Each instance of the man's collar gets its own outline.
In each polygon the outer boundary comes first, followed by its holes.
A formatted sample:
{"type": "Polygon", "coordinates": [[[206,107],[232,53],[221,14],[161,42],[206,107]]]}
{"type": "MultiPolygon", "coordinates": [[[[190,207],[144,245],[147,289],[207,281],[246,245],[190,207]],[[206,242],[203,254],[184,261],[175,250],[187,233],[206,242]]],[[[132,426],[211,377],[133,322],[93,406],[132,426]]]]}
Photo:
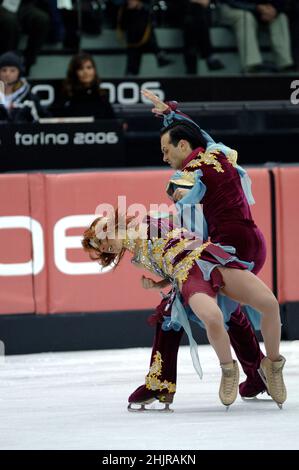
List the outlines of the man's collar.
{"type": "Polygon", "coordinates": [[[197,157],[200,152],[204,152],[204,148],[200,147],[199,147],[195,149],[184,159],[182,163],[182,169],[184,169],[190,161],[191,161],[197,157]]]}

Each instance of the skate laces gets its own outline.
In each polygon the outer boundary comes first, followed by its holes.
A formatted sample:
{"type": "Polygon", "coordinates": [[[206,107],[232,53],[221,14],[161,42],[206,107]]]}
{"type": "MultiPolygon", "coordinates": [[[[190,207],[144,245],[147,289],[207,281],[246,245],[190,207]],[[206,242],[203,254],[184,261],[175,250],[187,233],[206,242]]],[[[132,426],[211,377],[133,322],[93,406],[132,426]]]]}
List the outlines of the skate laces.
{"type": "Polygon", "coordinates": [[[270,370],[270,381],[271,385],[273,385],[278,388],[283,388],[283,381],[282,370],[284,365],[284,361],[282,360],[281,359],[280,364],[273,362],[269,365],[271,365],[270,370]]]}
{"type": "Polygon", "coordinates": [[[222,371],[223,377],[224,378],[223,385],[224,393],[227,394],[231,393],[231,392],[234,387],[236,380],[237,376],[235,368],[235,366],[234,364],[232,368],[222,367],[222,371]]]}

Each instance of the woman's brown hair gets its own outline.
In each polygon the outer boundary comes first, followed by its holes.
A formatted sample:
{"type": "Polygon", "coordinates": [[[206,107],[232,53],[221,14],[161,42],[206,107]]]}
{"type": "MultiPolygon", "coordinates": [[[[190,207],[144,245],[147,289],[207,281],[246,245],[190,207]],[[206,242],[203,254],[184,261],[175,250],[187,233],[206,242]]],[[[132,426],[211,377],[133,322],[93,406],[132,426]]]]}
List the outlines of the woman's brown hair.
{"type": "MultiPolygon", "coordinates": [[[[84,251],[88,252],[90,257],[93,261],[97,261],[103,267],[114,266],[114,269],[118,265],[124,254],[127,248],[123,248],[120,253],[104,253],[100,251],[100,247],[101,241],[96,235],[95,231],[95,227],[97,223],[106,218],[102,217],[97,217],[92,223],[88,229],[84,231],[83,236],[83,240],[81,241],[84,251]]],[[[120,217],[117,208],[115,214],[115,221],[114,225],[116,232],[120,225],[120,217]]],[[[125,215],[124,217],[125,227],[121,228],[126,228],[135,217],[125,215]]],[[[102,228],[102,232],[107,232],[108,227],[108,223],[105,223],[102,228]]]]}
{"type": "Polygon", "coordinates": [[[97,87],[100,95],[103,92],[100,88],[101,80],[97,73],[96,65],[93,58],[89,53],[81,52],[73,56],[69,64],[67,72],[67,76],[63,84],[63,92],[69,97],[73,96],[79,91],[83,89],[83,87],[78,78],[77,71],[82,67],[85,62],[90,61],[95,71],[95,77],[93,83],[90,85],[93,87],[97,87]]]}

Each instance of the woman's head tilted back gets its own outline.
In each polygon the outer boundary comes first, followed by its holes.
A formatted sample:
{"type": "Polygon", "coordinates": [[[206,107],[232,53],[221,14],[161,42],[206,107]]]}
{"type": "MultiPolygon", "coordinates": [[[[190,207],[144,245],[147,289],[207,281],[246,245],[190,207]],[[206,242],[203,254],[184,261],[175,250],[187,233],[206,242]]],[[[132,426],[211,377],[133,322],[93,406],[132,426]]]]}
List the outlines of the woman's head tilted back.
{"type": "Polygon", "coordinates": [[[108,218],[102,216],[95,219],[87,230],[84,231],[82,243],[84,251],[88,252],[91,259],[98,262],[102,267],[114,265],[116,267],[123,256],[125,252],[123,241],[126,236],[127,225],[133,220],[133,218],[125,215],[120,216],[117,210],[113,215],[108,218]]]}

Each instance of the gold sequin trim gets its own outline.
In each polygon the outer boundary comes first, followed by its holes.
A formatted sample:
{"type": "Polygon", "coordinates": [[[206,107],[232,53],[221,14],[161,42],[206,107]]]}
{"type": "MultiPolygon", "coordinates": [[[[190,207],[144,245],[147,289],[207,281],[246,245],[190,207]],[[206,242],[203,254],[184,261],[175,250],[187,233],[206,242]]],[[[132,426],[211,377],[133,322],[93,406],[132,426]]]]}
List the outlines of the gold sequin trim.
{"type": "Polygon", "coordinates": [[[128,250],[132,252],[134,252],[138,244],[139,242],[140,244],[140,240],[130,238],[126,235],[125,239],[123,241],[123,246],[128,250]]]}
{"type": "MultiPolygon", "coordinates": [[[[173,270],[172,276],[179,282],[183,282],[187,280],[189,273],[189,272],[193,266],[195,261],[200,258],[202,253],[207,246],[211,244],[211,242],[206,242],[199,247],[191,251],[191,253],[186,256],[183,260],[177,263],[173,270]]],[[[188,249],[188,247],[185,248],[188,249]]]]}
{"type": "MultiPolygon", "coordinates": [[[[149,253],[148,250],[148,241],[146,240],[142,240],[142,242],[139,248],[135,253],[135,260],[138,260],[139,263],[154,274],[157,274],[150,259],[149,253]]],[[[162,249],[160,248],[160,244],[164,245],[164,240],[162,239],[156,239],[156,240],[153,251],[155,251],[155,255],[154,257],[156,262],[159,266],[161,269],[161,263],[160,258],[162,258],[162,249]],[[159,259],[159,254],[161,250],[161,254],[159,259]]]]}
{"type": "Polygon", "coordinates": [[[165,246],[170,239],[174,238],[181,237],[182,234],[188,232],[188,230],[182,227],[183,228],[177,228],[167,233],[166,241],[165,246]]]}
{"type": "Polygon", "coordinates": [[[200,167],[203,163],[209,165],[213,165],[213,168],[218,172],[224,172],[221,163],[217,160],[217,156],[222,153],[221,152],[220,150],[215,150],[211,152],[210,151],[202,152],[201,152],[197,155],[201,158],[197,158],[191,161],[183,171],[188,173],[188,169],[195,169],[200,167]]]}
{"type": "Polygon", "coordinates": [[[157,390],[161,391],[167,389],[169,393],[176,393],[176,384],[173,383],[166,380],[162,381],[158,378],[160,377],[162,372],[162,364],[163,362],[161,354],[158,350],[154,356],[154,360],[150,368],[149,373],[146,377],[145,382],[146,388],[150,390],[157,390]]]}

